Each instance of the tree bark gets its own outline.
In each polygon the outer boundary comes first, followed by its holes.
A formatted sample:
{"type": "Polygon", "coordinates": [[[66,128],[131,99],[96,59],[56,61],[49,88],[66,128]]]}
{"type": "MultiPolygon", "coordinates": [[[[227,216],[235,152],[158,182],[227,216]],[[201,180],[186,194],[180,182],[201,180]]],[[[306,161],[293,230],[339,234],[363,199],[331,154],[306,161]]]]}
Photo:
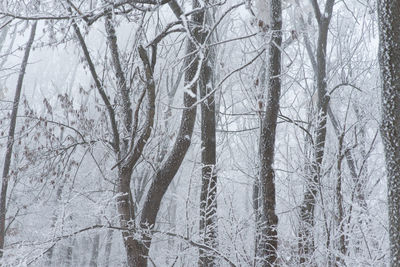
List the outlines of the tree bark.
{"type": "MultiPolygon", "coordinates": [[[[113,65],[118,83],[118,88],[121,93],[124,110],[124,118],[125,126],[131,136],[129,148],[127,148],[128,143],[123,143],[120,149],[120,155],[125,157],[118,167],[118,185],[117,189],[119,194],[117,207],[120,217],[120,222],[121,226],[130,229],[130,231],[124,231],[122,234],[127,256],[128,266],[145,266],[147,260],[144,247],[139,240],[134,239],[132,234],[136,231],[135,222],[136,217],[135,213],[133,200],[130,186],[133,169],[137,162],[151,133],[154,122],[155,110],[155,85],[153,75],[154,69],[150,62],[147,53],[143,47],[139,46],[138,51],[140,57],[143,62],[146,80],[147,103],[147,112],[145,124],[142,133],[135,143],[137,121],[137,116],[132,127],[132,113],[130,107],[129,93],[119,57],[117,42],[117,38],[115,35],[115,30],[110,17],[106,17],[106,23],[107,35],[112,56],[113,65]]],[[[155,48],[153,48],[153,57],[155,54],[155,48]]]]}
{"type": "MultiPolygon", "coordinates": [[[[192,38],[188,38],[186,50],[187,57],[184,64],[187,66],[184,79],[184,85],[189,88],[184,92],[184,106],[186,107],[183,111],[178,134],[170,153],[160,168],[155,174],[146,197],[142,211],[140,222],[143,229],[153,229],[158,212],[160,208],[162,199],[179,168],[190,146],[193,132],[196,115],[196,102],[197,84],[196,77],[200,77],[201,71],[201,67],[203,64],[204,55],[195,53],[197,47],[192,38]]],[[[199,12],[192,15],[191,21],[196,25],[203,25],[204,19],[204,12],[199,12]]],[[[148,256],[148,251],[151,244],[151,236],[145,234],[143,247],[144,249],[144,256],[148,256]]],[[[201,42],[200,36],[201,32],[200,28],[190,29],[196,42],[201,42]]],[[[176,1],[172,1],[174,9],[174,13],[179,17],[184,13],[177,7],[176,1]]],[[[199,4],[197,0],[193,0],[193,7],[196,8],[199,4]]]]}
{"type": "Polygon", "coordinates": [[[317,123],[315,131],[314,149],[314,158],[312,162],[312,173],[308,182],[303,201],[300,208],[299,250],[300,258],[300,263],[305,263],[311,260],[315,249],[314,244],[313,228],[314,224],[314,213],[317,195],[318,195],[318,186],[321,180],[321,169],[324,156],[326,136],[327,113],[329,102],[329,96],[327,93],[326,70],[326,58],[327,42],[329,26],[332,15],[333,7],[335,0],[327,0],[322,14],[320,8],[316,0],[313,0],[312,3],[315,15],[318,25],[318,39],[317,44],[316,61],[313,55],[309,54],[311,61],[316,63],[314,71],[316,76],[316,86],[318,98],[317,101],[317,123]]]}
{"type": "Polygon", "coordinates": [[[336,257],[336,266],[339,262],[343,266],[345,266],[344,257],[347,251],[346,241],[345,224],[345,211],[343,198],[342,185],[343,180],[342,173],[342,166],[343,158],[345,157],[343,149],[344,138],[345,136],[345,132],[343,132],[339,135],[339,139],[338,152],[336,166],[337,173],[336,190],[337,212],[337,228],[339,239],[339,251],[341,254],[336,257]]]}
{"type": "Polygon", "coordinates": [[[398,49],[400,42],[400,20],[398,16],[400,11],[400,0],[378,0],[378,15],[380,36],[379,49],[379,60],[381,76],[382,92],[382,114],[381,131],[384,147],[386,162],[386,167],[388,182],[388,207],[389,229],[390,259],[390,266],[395,267],[400,266],[400,82],[400,50],[398,49]]]}
{"type": "Polygon", "coordinates": [[[127,132],[130,133],[132,126],[132,114],[131,103],[129,93],[129,88],[128,88],[124,72],[121,64],[117,42],[116,32],[113,24],[111,20],[112,18],[111,13],[106,16],[105,23],[105,27],[107,34],[108,45],[110,46],[112,61],[113,67],[115,72],[115,76],[117,80],[117,84],[119,91],[121,94],[124,118],[124,122],[127,132]]]}
{"type": "Polygon", "coordinates": [[[281,57],[282,31],[282,5],[281,0],[271,0],[270,5],[271,19],[270,24],[272,36],[269,48],[268,81],[268,93],[266,99],[266,109],[263,115],[262,120],[260,142],[260,179],[262,194],[262,199],[263,207],[262,207],[265,231],[265,236],[261,240],[262,244],[261,246],[263,257],[263,266],[274,266],[277,259],[277,253],[278,241],[277,232],[278,218],[275,209],[276,204],[275,187],[275,172],[273,167],[275,152],[275,145],[277,121],[279,110],[279,102],[281,90],[281,57]]]}
{"type": "MultiPolygon", "coordinates": [[[[200,67],[204,57],[200,57],[195,53],[198,48],[191,37],[186,49],[188,56],[184,64],[187,66],[185,76],[185,87],[189,87],[184,93],[184,104],[186,108],[182,113],[181,123],[177,137],[172,149],[164,163],[155,174],[146,197],[143,207],[140,214],[135,214],[130,185],[132,171],[144,148],[147,141],[150,136],[154,121],[155,107],[155,83],[153,75],[156,51],[154,46],[151,63],[143,47],[139,46],[138,51],[143,63],[146,76],[148,105],[145,125],[139,138],[135,141],[136,131],[133,120],[129,149],[125,151],[126,143],[122,149],[120,145],[120,133],[117,126],[115,112],[97,74],[86,45],[75,20],[72,24],[74,28],[98,91],[107,109],[113,134],[113,147],[117,157],[118,175],[118,209],[121,227],[130,229],[122,233],[127,256],[127,266],[132,267],[147,267],[147,259],[152,239],[151,235],[147,230],[153,228],[163,197],[180,166],[190,145],[196,116],[196,103],[197,78],[201,72],[200,67]],[[136,215],[140,215],[140,227],[135,226],[136,215]],[[133,237],[134,233],[142,234],[142,238],[138,239],[133,237]]],[[[113,54],[113,63],[117,75],[123,68],[117,68],[118,49],[116,45],[116,37],[109,37],[110,47],[113,54]]],[[[192,20],[195,25],[202,25],[204,18],[204,12],[198,12],[192,15],[192,20]]],[[[176,1],[172,0],[169,4],[173,9],[178,18],[183,19],[183,13],[176,1]]],[[[199,42],[200,29],[196,28],[188,32],[189,36],[193,33],[194,38],[199,42]]],[[[108,35],[112,35],[115,31],[110,21],[106,24],[108,35]]],[[[121,91],[126,83],[122,79],[123,75],[116,78],[121,91]]],[[[198,8],[198,2],[194,0],[194,6],[198,8]]]]}
{"type": "MultiPolygon", "coordinates": [[[[263,236],[266,236],[265,227],[263,227],[265,221],[262,209],[263,206],[262,201],[262,193],[260,179],[261,168],[260,167],[261,151],[261,147],[259,144],[258,151],[258,155],[257,174],[253,182],[252,195],[252,201],[255,218],[255,225],[254,248],[254,254],[253,267],[258,266],[262,260],[263,256],[262,242],[261,241],[263,236]]],[[[260,72],[257,77],[260,88],[258,93],[259,117],[259,124],[260,126],[258,143],[260,144],[260,138],[262,134],[263,128],[262,126],[264,114],[263,113],[265,105],[264,104],[265,99],[264,99],[267,86],[268,86],[267,79],[267,71],[268,67],[267,60],[263,58],[262,62],[260,72]]],[[[265,42],[265,37],[262,35],[262,42],[265,42]]]]}
{"type": "Polygon", "coordinates": [[[28,63],[29,56],[35,36],[37,24],[35,21],[32,26],[29,39],[26,47],[19,74],[14,98],[11,116],[11,120],[10,125],[7,142],[7,147],[5,156],[4,160],[4,164],[2,178],[2,183],[0,199],[0,259],[2,259],[6,233],[5,231],[6,223],[6,205],[8,184],[10,178],[9,174],[11,162],[14,140],[15,136],[16,122],[21,93],[22,89],[23,81],[25,75],[25,71],[28,63]]]}
{"type": "MultiPolygon", "coordinates": [[[[216,125],[215,94],[207,95],[213,90],[213,80],[215,65],[215,48],[209,48],[206,62],[204,64],[203,71],[200,77],[199,86],[200,95],[201,99],[208,97],[201,103],[201,141],[202,153],[201,157],[202,163],[202,183],[200,195],[200,222],[199,226],[200,234],[203,243],[209,247],[216,249],[217,245],[218,224],[217,219],[217,185],[216,162],[216,125]]],[[[214,254],[199,248],[199,267],[207,267],[218,266],[217,260],[214,254]]],[[[212,20],[210,12],[207,12],[205,25],[209,25],[212,20]]],[[[201,39],[202,43],[208,31],[205,31],[201,39]]]]}

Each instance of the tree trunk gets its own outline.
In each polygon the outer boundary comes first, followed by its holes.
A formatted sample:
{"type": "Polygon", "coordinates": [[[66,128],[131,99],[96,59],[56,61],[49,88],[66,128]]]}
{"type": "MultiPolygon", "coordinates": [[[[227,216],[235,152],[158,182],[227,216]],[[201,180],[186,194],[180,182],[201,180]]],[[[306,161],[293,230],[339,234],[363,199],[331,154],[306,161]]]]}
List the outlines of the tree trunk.
{"type": "Polygon", "coordinates": [[[390,255],[390,266],[396,267],[400,266],[400,167],[400,71],[400,52],[399,48],[400,40],[400,20],[398,16],[400,11],[400,0],[378,0],[378,12],[380,36],[379,61],[381,73],[382,89],[382,118],[381,131],[384,147],[386,162],[386,168],[388,180],[388,207],[389,229],[390,255]]]}
{"type": "Polygon", "coordinates": [[[339,238],[339,251],[341,255],[336,257],[336,266],[339,262],[343,266],[345,266],[344,258],[346,255],[347,249],[346,244],[345,221],[345,211],[343,198],[342,185],[342,166],[343,158],[345,157],[343,149],[343,145],[345,134],[345,132],[342,132],[339,137],[339,142],[337,160],[336,167],[337,173],[336,190],[337,212],[337,229],[339,238]]]}
{"type": "MultiPolygon", "coordinates": [[[[201,129],[202,149],[202,184],[200,196],[200,234],[203,241],[207,246],[215,248],[217,244],[217,192],[217,177],[215,168],[216,160],[216,135],[215,104],[214,95],[212,94],[201,104],[202,112],[201,129]]],[[[205,251],[200,249],[200,253],[199,266],[215,266],[215,257],[205,251]]],[[[212,88],[202,84],[200,86],[202,99],[212,88]]],[[[207,70],[212,71],[208,66],[207,70]]],[[[204,81],[208,81],[206,77],[204,81]]]]}
{"type": "Polygon", "coordinates": [[[332,15],[333,7],[335,0],[327,0],[322,14],[317,1],[312,1],[315,16],[318,23],[318,36],[316,58],[309,52],[310,60],[316,63],[315,72],[317,85],[316,86],[318,98],[317,101],[317,123],[315,131],[314,149],[314,157],[312,165],[312,173],[309,179],[303,201],[300,210],[299,249],[300,259],[300,263],[305,263],[311,260],[315,249],[313,232],[314,222],[314,213],[318,189],[321,179],[321,169],[324,156],[326,136],[327,113],[329,102],[329,96],[327,93],[326,70],[326,56],[328,32],[330,22],[332,15]]]}
{"type": "Polygon", "coordinates": [[[107,233],[106,241],[105,252],[105,256],[104,265],[105,267],[109,267],[110,258],[112,246],[113,234],[113,230],[108,230],[107,233]]]}
{"type": "Polygon", "coordinates": [[[24,76],[33,42],[35,37],[37,22],[34,22],[32,26],[29,39],[26,47],[19,74],[14,98],[10,125],[7,142],[7,147],[5,156],[4,163],[2,178],[2,183],[0,199],[0,257],[2,259],[6,233],[5,231],[6,223],[6,205],[8,184],[10,178],[9,174],[11,162],[15,133],[17,115],[24,76]]]}
{"type": "Polygon", "coordinates": [[[267,235],[263,232],[264,228],[263,225],[263,221],[261,207],[262,207],[261,198],[259,177],[255,178],[257,179],[254,179],[252,191],[252,201],[255,219],[255,225],[254,248],[254,256],[253,265],[254,267],[259,265],[260,260],[262,257],[262,250],[260,247],[260,242],[263,235],[267,235]]]}
{"type": "Polygon", "coordinates": [[[118,191],[120,195],[118,198],[118,204],[117,204],[121,227],[124,228],[131,229],[128,231],[123,231],[122,235],[127,257],[127,266],[132,267],[147,266],[147,251],[143,244],[142,244],[137,240],[133,238],[133,232],[136,230],[134,225],[135,221],[134,205],[131,196],[130,185],[130,181],[132,173],[131,169],[120,168],[119,172],[118,191]]]}
{"type": "MultiPolygon", "coordinates": [[[[261,147],[259,144],[258,151],[258,160],[256,168],[257,170],[257,177],[253,180],[252,195],[252,201],[255,218],[255,225],[254,248],[254,255],[253,266],[259,266],[263,256],[262,242],[260,242],[263,236],[266,236],[265,227],[262,226],[265,224],[265,219],[263,218],[262,203],[262,196],[260,178],[260,166],[261,152],[261,147]]],[[[265,94],[267,86],[267,71],[268,65],[266,59],[263,59],[260,71],[257,78],[257,82],[260,86],[257,97],[258,99],[258,103],[259,113],[258,111],[260,129],[258,142],[260,145],[260,138],[262,134],[263,126],[262,128],[264,113],[263,115],[264,108],[265,94]]],[[[265,42],[265,36],[262,36],[261,42],[265,42]]]]}
{"type": "MultiPolygon", "coordinates": [[[[218,224],[217,219],[217,176],[215,167],[216,161],[216,124],[215,101],[215,94],[213,93],[204,100],[201,105],[201,120],[202,174],[202,183],[200,197],[200,222],[199,229],[202,242],[209,247],[216,249],[217,245],[218,224]]],[[[210,48],[199,83],[199,90],[201,99],[205,98],[213,89],[213,76],[215,65],[215,48],[210,48]]],[[[202,249],[199,249],[199,267],[209,267],[218,265],[215,255],[202,249]]],[[[210,26],[212,19],[209,11],[206,15],[207,20],[205,24],[210,26]]],[[[208,34],[207,30],[203,35],[208,34]]],[[[201,41],[204,42],[204,36],[201,41]]]]}
{"type": "Polygon", "coordinates": [[[277,259],[277,248],[278,246],[277,231],[278,218],[275,209],[276,202],[275,191],[275,174],[273,166],[274,160],[275,142],[277,121],[279,110],[279,102],[281,90],[281,63],[282,25],[282,5],[281,0],[271,0],[270,3],[271,20],[270,25],[272,34],[271,43],[269,47],[268,82],[268,92],[266,100],[266,109],[262,119],[260,142],[260,179],[262,194],[262,199],[263,207],[262,207],[265,231],[266,236],[263,236],[261,242],[262,242],[263,266],[274,266],[277,259]]]}
{"type": "MultiPolygon", "coordinates": [[[[98,265],[99,248],[100,244],[100,235],[99,233],[95,233],[95,237],[93,239],[92,250],[90,259],[90,263],[89,266],[92,267],[97,267],[98,265]]],[[[96,224],[101,224],[101,220],[99,219],[98,218],[96,224]]]]}
{"type": "MultiPolygon", "coordinates": [[[[184,106],[188,108],[183,110],[182,115],[181,122],[178,134],[170,153],[164,163],[156,173],[153,179],[146,197],[142,211],[141,218],[141,227],[145,229],[153,229],[158,212],[160,208],[162,199],[179,168],[190,146],[196,117],[196,102],[197,84],[196,77],[200,77],[201,71],[201,67],[203,64],[204,55],[198,55],[194,52],[197,50],[196,44],[192,42],[189,37],[187,44],[186,52],[187,56],[184,64],[187,66],[184,81],[184,85],[189,88],[184,92],[184,106]]],[[[143,257],[147,257],[151,243],[151,236],[146,234],[143,238],[143,257]]],[[[204,17],[204,12],[198,12],[192,15],[192,22],[196,25],[203,25],[204,17]]],[[[178,18],[183,14],[182,11],[175,1],[168,2],[178,18]]],[[[191,32],[197,41],[200,41],[200,37],[201,29],[195,27],[191,32]]],[[[197,0],[193,0],[193,7],[196,8],[199,4],[197,0]]],[[[141,267],[146,265],[137,265],[141,267]]]]}
{"type": "MultiPolygon", "coordinates": [[[[128,119],[124,118],[127,130],[132,127],[130,144],[123,143],[121,149],[120,138],[115,111],[107,95],[96,71],[88,49],[79,28],[73,19],[72,24],[81,46],[97,89],[106,107],[110,121],[113,139],[112,146],[117,157],[118,175],[118,186],[117,190],[119,194],[117,207],[120,218],[121,228],[128,228],[122,234],[127,256],[127,266],[132,267],[146,267],[152,236],[147,230],[151,230],[154,226],[161,203],[163,197],[182,162],[190,145],[196,116],[196,108],[197,78],[201,73],[201,68],[204,57],[202,49],[199,57],[196,52],[198,47],[188,37],[187,56],[185,62],[186,67],[185,80],[184,104],[187,108],[183,110],[179,132],[170,153],[164,163],[154,175],[140,214],[140,229],[134,224],[136,219],[130,186],[132,171],[141,155],[153,128],[155,109],[155,81],[153,77],[154,66],[156,57],[156,47],[152,45],[153,51],[152,60],[150,61],[144,48],[140,46],[138,47],[139,55],[143,63],[146,77],[148,105],[145,125],[140,137],[136,139],[136,131],[134,123],[130,124],[128,119]],[[139,239],[133,237],[135,231],[143,237],[139,239]]],[[[121,71],[118,52],[117,42],[112,23],[108,20],[106,26],[113,63],[116,73],[119,89],[123,98],[129,97],[124,87],[126,82],[121,75],[121,71]]],[[[182,19],[183,12],[175,0],[167,2],[178,18],[182,19]]],[[[192,25],[202,25],[204,20],[204,11],[192,15],[192,25]]],[[[198,40],[202,29],[194,28],[188,34],[192,35],[198,40]]],[[[124,109],[129,111],[128,99],[123,99],[124,109]]],[[[198,8],[199,2],[193,0],[194,6],[198,8]]],[[[72,8],[67,9],[72,13],[72,8]]]]}

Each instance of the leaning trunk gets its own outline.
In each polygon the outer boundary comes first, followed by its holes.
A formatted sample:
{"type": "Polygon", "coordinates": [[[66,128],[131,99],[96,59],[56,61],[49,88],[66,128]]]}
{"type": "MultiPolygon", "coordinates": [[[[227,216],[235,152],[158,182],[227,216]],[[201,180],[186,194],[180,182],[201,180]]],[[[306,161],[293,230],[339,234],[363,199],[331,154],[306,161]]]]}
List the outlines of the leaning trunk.
{"type": "Polygon", "coordinates": [[[34,39],[36,31],[37,21],[32,26],[29,39],[26,47],[19,74],[14,98],[10,125],[7,142],[7,147],[4,162],[3,172],[2,177],[2,183],[0,199],[0,257],[2,259],[5,240],[6,218],[6,204],[8,184],[10,178],[9,173],[11,162],[14,140],[14,139],[18,109],[24,76],[28,61],[29,56],[34,39]]]}
{"type": "MultiPolygon", "coordinates": [[[[185,108],[182,113],[181,123],[179,129],[175,142],[169,154],[163,164],[155,174],[146,197],[140,218],[140,226],[145,229],[153,229],[159,209],[160,209],[162,199],[174,177],[180,167],[185,156],[190,146],[196,117],[196,105],[197,83],[196,79],[201,73],[201,67],[203,64],[204,55],[202,49],[199,56],[195,53],[197,49],[196,44],[189,39],[187,45],[186,52],[187,56],[184,64],[187,66],[184,80],[184,84],[187,89],[184,93],[184,104],[185,108]]],[[[142,256],[147,258],[152,239],[151,235],[143,235],[143,252],[142,256]]],[[[202,25],[204,20],[204,11],[192,14],[192,24],[198,25],[202,25]]],[[[176,1],[172,1],[168,3],[177,17],[181,17],[183,13],[176,1]]],[[[201,28],[191,29],[191,33],[200,43],[201,28]]],[[[196,0],[193,0],[193,7],[198,8],[200,3],[196,0]]],[[[141,267],[147,265],[137,265],[141,267]]]]}

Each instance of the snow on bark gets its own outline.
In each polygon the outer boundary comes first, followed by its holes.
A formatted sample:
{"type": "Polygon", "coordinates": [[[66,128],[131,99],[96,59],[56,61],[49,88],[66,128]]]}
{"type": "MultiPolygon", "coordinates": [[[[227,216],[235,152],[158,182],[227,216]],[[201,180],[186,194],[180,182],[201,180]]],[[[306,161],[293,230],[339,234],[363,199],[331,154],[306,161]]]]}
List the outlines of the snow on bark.
{"type": "Polygon", "coordinates": [[[271,0],[270,4],[271,28],[272,32],[271,43],[269,48],[268,67],[268,73],[267,86],[269,88],[266,101],[267,102],[266,109],[262,118],[259,149],[260,153],[260,179],[262,195],[263,209],[263,223],[265,226],[260,244],[261,255],[263,259],[262,266],[274,266],[277,259],[277,253],[278,241],[277,232],[278,218],[276,214],[275,177],[275,171],[273,166],[275,153],[275,145],[277,121],[279,110],[279,102],[281,91],[281,55],[282,33],[282,4],[281,0],[271,0]]]}
{"type": "Polygon", "coordinates": [[[399,47],[400,41],[400,34],[398,30],[400,26],[400,21],[397,14],[400,10],[400,1],[382,0],[378,2],[378,12],[380,36],[379,61],[381,73],[382,93],[382,113],[381,132],[385,150],[386,166],[388,181],[388,195],[389,229],[390,253],[390,266],[400,266],[400,100],[399,96],[400,90],[400,51],[399,47]]]}

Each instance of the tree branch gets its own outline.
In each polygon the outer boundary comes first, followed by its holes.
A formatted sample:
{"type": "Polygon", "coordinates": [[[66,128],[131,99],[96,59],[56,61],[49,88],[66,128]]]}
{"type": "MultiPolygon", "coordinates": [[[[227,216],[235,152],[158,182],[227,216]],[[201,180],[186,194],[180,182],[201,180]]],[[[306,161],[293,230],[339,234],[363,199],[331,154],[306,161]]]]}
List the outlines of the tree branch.
{"type": "Polygon", "coordinates": [[[94,65],[83,37],[78,26],[74,20],[72,20],[72,24],[75,32],[77,36],[85,57],[87,64],[88,62],[90,72],[95,83],[97,89],[102,99],[106,106],[111,124],[111,128],[113,133],[113,148],[116,153],[119,154],[119,150],[120,140],[119,135],[118,128],[115,116],[115,112],[110,102],[109,98],[106,94],[95,69],[94,65]]]}
{"type": "Polygon", "coordinates": [[[319,25],[321,22],[321,13],[318,2],[317,0],[310,0],[313,8],[314,9],[314,13],[317,21],[319,25]]]}
{"type": "Polygon", "coordinates": [[[129,89],[127,88],[127,84],[126,79],[122,67],[120,59],[115,28],[114,27],[111,21],[111,12],[106,17],[105,22],[105,26],[107,34],[107,38],[109,46],[111,53],[112,61],[115,72],[115,76],[117,81],[118,88],[121,94],[124,120],[125,126],[128,132],[131,132],[132,128],[131,126],[132,122],[132,112],[130,99],[129,94],[129,89]]]}
{"type": "MultiPolygon", "coordinates": [[[[148,104],[147,109],[147,114],[145,124],[145,128],[132,150],[133,153],[130,154],[126,162],[126,166],[129,168],[133,168],[137,161],[140,157],[143,151],[145,145],[152,131],[153,126],[154,122],[155,110],[155,84],[153,76],[153,69],[145,49],[140,45],[138,48],[139,55],[143,63],[145,69],[146,79],[148,104]]],[[[132,144],[131,145],[132,147],[134,140],[131,140],[132,144]]]]}

